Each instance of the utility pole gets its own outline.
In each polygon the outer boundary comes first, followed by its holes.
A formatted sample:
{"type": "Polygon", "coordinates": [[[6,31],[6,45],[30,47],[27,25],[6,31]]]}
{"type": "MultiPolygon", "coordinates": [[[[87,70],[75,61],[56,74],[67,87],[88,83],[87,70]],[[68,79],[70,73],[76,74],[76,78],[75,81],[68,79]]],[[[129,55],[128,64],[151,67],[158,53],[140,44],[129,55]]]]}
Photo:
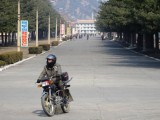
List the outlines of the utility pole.
{"type": "Polygon", "coordinates": [[[20,0],[18,0],[18,19],[17,32],[17,51],[20,52],[20,0]]]}
{"type": "Polygon", "coordinates": [[[60,17],[60,40],[58,41],[62,41],[62,35],[61,37],[62,32],[61,19],[60,17]]]}
{"type": "Polygon", "coordinates": [[[38,9],[37,7],[36,16],[36,47],[38,47],[38,9]]]}
{"type": "Polygon", "coordinates": [[[50,39],[51,35],[50,37],[50,15],[49,13],[49,17],[48,26],[48,44],[50,44],[51,40],[50,39]]]}
{"type": "Polygon", "coordinates": [[[57,17],[56,19],[56,25],[55,36],[55,41],[57,41],[57,17]]]}

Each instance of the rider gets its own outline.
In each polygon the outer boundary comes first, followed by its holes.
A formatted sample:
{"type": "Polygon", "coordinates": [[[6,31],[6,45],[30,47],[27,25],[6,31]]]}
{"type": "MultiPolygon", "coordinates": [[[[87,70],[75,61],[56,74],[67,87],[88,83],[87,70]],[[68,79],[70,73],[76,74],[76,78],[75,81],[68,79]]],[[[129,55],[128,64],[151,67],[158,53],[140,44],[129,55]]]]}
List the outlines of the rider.
{"type": "Polygon", "coordinates": [[[51,78],[52,76],[52,81],[53,79],[55,85],[61,90],[63,91],[63,97],[65,97],[65,95],[63,83],[61,79],[61,76],[62,72],[60,64],[56,63],[57,59],[55,55],[51,54],[49,54],[46,59],[47,59],[46,64],[44,67],[44,68],[39,77],[37,81],[37,83],[40,83],[42,79],[46,77],[51,78]]]}

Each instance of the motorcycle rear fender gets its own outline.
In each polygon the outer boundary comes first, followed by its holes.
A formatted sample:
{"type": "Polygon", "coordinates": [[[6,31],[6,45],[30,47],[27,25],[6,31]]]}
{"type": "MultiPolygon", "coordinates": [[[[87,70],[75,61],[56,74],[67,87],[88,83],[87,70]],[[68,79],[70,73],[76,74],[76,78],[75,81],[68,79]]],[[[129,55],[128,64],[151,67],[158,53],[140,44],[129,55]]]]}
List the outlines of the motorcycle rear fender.
{"type": "Polygon", "coordinates": [[[69,102],[73,101],[73,97],[72,96],[70,93],[69,89],[65,89],[65,93],[69,98],[69,102]]]}

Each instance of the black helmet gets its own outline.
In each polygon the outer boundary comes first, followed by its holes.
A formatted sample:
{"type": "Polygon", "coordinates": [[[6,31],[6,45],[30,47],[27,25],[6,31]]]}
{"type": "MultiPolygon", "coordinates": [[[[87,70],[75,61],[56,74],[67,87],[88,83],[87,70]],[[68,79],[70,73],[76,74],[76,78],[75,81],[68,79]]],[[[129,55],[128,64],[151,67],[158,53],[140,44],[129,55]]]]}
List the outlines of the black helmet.
{"type": "Polygon", "coordinates": [[[51,54],[49,54],[46,59],[47,59],[47,66],[48,68],[52,68],[55,64],[57,59],[55,55],[51,54]],[[48,62],[48,60],[52,60],[52,62],[48,62]]]}

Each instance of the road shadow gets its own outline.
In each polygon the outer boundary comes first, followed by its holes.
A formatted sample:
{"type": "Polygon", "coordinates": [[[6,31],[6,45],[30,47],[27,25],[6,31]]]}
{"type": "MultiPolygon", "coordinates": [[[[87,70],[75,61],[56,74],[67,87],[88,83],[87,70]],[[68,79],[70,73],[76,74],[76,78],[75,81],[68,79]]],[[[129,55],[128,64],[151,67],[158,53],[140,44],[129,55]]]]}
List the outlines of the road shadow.
{"type": "Polygon", "coordinates": [[[44,112],[43,110],[36,110],[31,113],[38,115],[36,116],[44,117],[48,117],[44,112]]]}
{"type": "MultiPolygon", "coordinates": [[[[48,117],[43,110],[34,110],[32,113],[40,117],[48,117]]],[[[55,115],[63,115],[64,114],[60,107],[57,107],[55,111],[55,115]]]]}
{"type": "Polygon", "coordinates": [[[126,49],[121,45],[117,42],[115,41],[106,40],[104,41],[100,44],[97,46],[103,49],[103,51],[93,51],[96,52],[100,52],[102,54],[111,55],[111,58],[108,57],[106,61],[108,60],[109,61],[113,61],[107,65],[115,66],[122,66],[129,67],[146,68],[152,68],[159,69],[160,67],[160,61],[158,61],[148,57],[146,57],[142,54],[136,53],[131,49],[126,49]]]}

